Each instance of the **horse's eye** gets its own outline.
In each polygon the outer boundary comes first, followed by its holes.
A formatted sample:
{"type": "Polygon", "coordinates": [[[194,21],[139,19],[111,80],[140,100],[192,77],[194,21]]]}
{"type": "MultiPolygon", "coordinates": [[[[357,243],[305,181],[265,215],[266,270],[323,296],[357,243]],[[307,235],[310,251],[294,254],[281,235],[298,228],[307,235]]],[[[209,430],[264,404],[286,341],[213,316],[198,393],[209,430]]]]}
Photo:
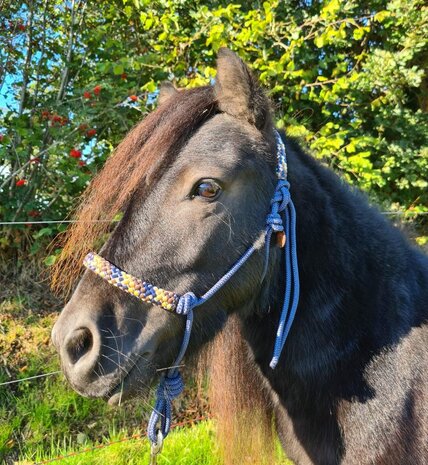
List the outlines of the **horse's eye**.
{"type": "Polygon", "coordinates": [[[202,181],[196,185],[193,191],[192,197],[202,197],[208,199],[214,199],[219,195],[221,191],[221,187],[215,181],[211,179],[207,179],[202,181]]]}

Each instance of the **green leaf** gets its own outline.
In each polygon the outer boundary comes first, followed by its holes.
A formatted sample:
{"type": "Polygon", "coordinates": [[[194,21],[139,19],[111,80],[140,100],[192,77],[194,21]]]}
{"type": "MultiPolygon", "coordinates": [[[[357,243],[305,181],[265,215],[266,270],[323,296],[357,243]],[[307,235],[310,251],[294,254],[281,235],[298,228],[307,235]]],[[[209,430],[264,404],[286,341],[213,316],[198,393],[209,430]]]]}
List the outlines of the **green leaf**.
{"type": "Polygon", "coordinates": [[[45,227],[41,229],[33,236],[37,239],[47,235],[52,235],[53,231],[53,229],[49,227],[45,227]]]}
{"type": "Polygon", "coordinates": [[[54,265],[57,259],[57,256],[55,255],[48,255],[43,261],[44,264],[49,267],[50,266],[54,265]]]}
{"type": "Polygon", "coordinates": [[[353,38],[356,40],[361,40],[368,31],[370,31],[370,28],[366,27],[361,27],[353,30],[353,38]]]}
{"type": "Polygon", "coordinates": [[[314,40],[314,44],[319,48],[322,48],[326,43],[326,36],[325,34],[321,34],[317,36],[316,36],[314,40]]]}
{"type": "Polygon", "coordinates": [[[341,2],[338,0],[331,0],[327,5],[323,7],[320,14],[321,18],[327,18],[331,19],[335,18],[337,13],[340,11],[341,7],[341,2]]]}
{"type": "Polygon", "coordinates": [[[390,12],[386,10],[383,10],[378,12],[373,16],[374,21],[381,23],[382,22],[387,18],[391,16],[391,14],[390,12]]]}
{"type": "Polygon", "coordinates": [[[113,67],[113,73],[116,75],[122,75],[124,73],[124,69],[123,65],[119,64],[115,64],[113,67]]]}

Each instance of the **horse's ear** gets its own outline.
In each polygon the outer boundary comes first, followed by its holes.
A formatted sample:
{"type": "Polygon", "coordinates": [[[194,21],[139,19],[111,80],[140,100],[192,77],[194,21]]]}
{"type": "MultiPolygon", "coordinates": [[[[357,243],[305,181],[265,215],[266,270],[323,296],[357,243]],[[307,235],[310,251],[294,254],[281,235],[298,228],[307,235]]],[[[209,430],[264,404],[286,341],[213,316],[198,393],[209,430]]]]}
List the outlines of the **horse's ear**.
{"type": "Polygon", "coordinates": [[[258,82],[244,62],[234,53],[226,48],[221,48],[218,53],[217,66],[217,75],[214,87],[218,102],[219,109],[223,112],[240,119],[245,120],[256,126],[260,130],[271,124],[270,109],[269,101],[260,86],[258,82]]]}
{"type": "Polygon", "coordinates": [[[171,82],[167,81],[165,81],[161,83],[158,100],[158,104],[162,104],[169,99],[169,98],[178,93],[178,91],[171,82]]]}

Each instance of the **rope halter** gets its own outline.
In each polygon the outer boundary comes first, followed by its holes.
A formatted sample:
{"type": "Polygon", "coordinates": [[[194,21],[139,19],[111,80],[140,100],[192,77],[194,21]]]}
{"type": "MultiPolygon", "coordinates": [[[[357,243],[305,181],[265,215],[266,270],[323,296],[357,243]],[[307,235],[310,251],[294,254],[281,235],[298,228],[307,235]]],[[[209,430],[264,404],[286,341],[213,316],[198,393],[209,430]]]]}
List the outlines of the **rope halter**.
{"type": "MultiPolygon", "coordinates": [[[[85,266],[111,284],[145,302],[158,305],[166,310],[186,317],[184,336],[179,353],[171,369],[161,378],[157,393],[157,399],[148,424],[148,436],[152,444],[152,450],[159,451],[163,439],[168,435],[171,426],[172,402],[185,388],[178,368],[188,347],[193,321],[193,309],[210,299],[246,262],[259,247],[257,239],[223,277],[219,279],[201,298],[190,292],[181,295],[160,288],[127,273],[94,252],[88,254],[84,261],[85,266]]],[[[270,366],[273,370],[277,365],[296,313],[299,297],[299,281],[296,242],[296,214],[289,190],[291,186],[287,180],[287,164],[284,144],[279,133],[274,131],[277,149],[277,165],[276,172],[278,180],[270,205],[270,211],[266,218],[266,224],[264,236],[265,258],[262,280],[266,276],[269,262],[271,237],[273,232],[285,234],[286,241],[284,246],[285,278],[284,300],[276,335],[274,349],[270,366]]]]}

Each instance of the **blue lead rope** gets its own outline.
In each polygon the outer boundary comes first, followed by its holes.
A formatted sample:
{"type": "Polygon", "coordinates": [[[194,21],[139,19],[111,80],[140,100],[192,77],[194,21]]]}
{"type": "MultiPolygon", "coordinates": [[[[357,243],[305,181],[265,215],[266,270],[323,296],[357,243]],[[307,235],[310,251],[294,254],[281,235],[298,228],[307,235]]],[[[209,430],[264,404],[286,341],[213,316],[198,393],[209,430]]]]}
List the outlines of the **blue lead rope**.
{"type": "MultiPolygon", "coordinates": [[[[284,144],[279,133],[275,131],[278,161],[277,168],[278,182],[271,203],[271,210],[267,217],[264,239],[265,247],[265,263],[262,275],[262,281],[266,274],[269,262],[271,237],[273,232],[284,232],[286,236],[286,243],[284,248],[285,260],[285,281],[284,300],[275,341],[273,356],[269,366],[273,369],[276,367],[294,319],[299,299],[299,281],[296,240],[296,214],[289,190],[291,186],[287,180],[287,164],[284,144]],[[283,220],[281,214],[283,214],[285,221],[285,229],[283,220]]],[[[215,293],[227,283],[230,279],[246,262],[255,251],[259,248],[256,241],[224,276],[200,298],[196,297],[194,293],[189,292],[181,296],[175,312],[186,316],[184,336],[179,353],[172,368],[161,379],[157,392],[157,399],[148,424],[148,436],[153,446],[157,445],[160,432],[162,440],[168,435],[171,426],[172,402],[185,388],[178,368],[184,356],[189,342],[193,320],[193,309],[210,299],[215,293]],[[160,422],[159,432],[157,426],[160,422]]]]}

